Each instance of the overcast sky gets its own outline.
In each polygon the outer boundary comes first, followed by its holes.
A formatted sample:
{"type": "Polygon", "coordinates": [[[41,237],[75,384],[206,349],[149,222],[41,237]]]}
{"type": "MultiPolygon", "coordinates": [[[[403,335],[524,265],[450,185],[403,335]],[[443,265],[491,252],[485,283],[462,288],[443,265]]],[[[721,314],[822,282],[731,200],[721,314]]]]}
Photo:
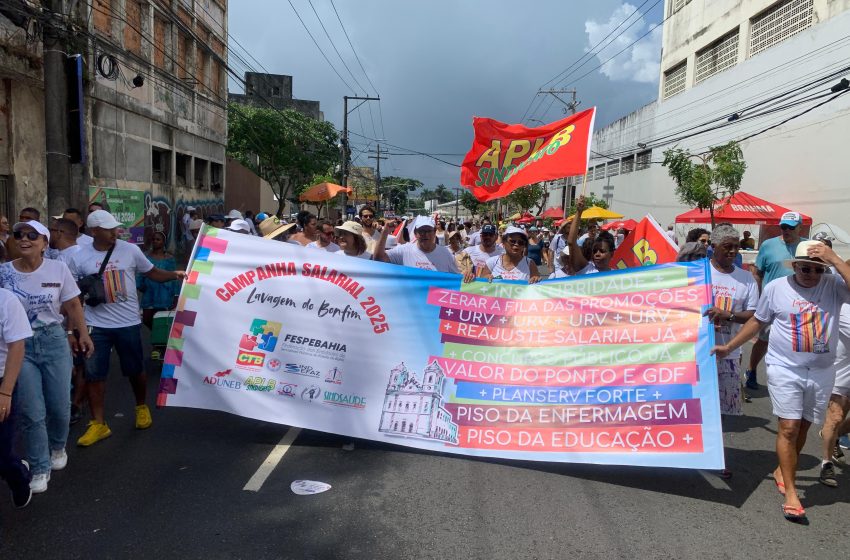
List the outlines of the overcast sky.
{"type": "MultiPolygon", "coordinates": [[[[410,149],[435,154],[460,154],[437,157],[459,164],[472,143],[472,116],[490,117],[509,123],[520,123],[536,91],[567,68],[640,7],[638,12],[611,36],[614,41],[597,56],[590,56],[585,65],[544,87],[577,88],[581,109],[597,105],[597,129],[656,98],[661,42],[660,27],[597,71],[593,69],[649,30],[662,19],[663,0],[621,2],[606,0],[540,0],[517,3],[500,0],[332,0],[374,89],[362,72],[329,0],[292,0],[295,9],[342,78],[338,77],[309,36],[287,0],[256,0],[229,3],[230,48],[246,59],[243,49],[257,60],[248,59],[251,70],[292,75],[295,98],[319,100],[326,119],[342,130],[343,95],[380,94],[381,103],[371,102],[349,115],[350,131],[410,149]],[[323,24],[360,87],[346,70],[319,22],[323,24]]],[[[450,187],[458,186],[459,168],[419,156],[393,156],[382,164],[382,176],[399,175],[419,179],[431,188],[440,183],[450,187]]],[[[525,117],[550,122],[563,117],[562,105],[547,96],[533,103],[525,117]]],[[[356,165],[375,164],[357,152],[375,148],[374,141],[351,135],[356,165]]],[[[247,69],[232,53],[228,64],[241,74],[247,69]]],[[[231,92],[242,92],[242,85],[231,80],[231,92]]]]}

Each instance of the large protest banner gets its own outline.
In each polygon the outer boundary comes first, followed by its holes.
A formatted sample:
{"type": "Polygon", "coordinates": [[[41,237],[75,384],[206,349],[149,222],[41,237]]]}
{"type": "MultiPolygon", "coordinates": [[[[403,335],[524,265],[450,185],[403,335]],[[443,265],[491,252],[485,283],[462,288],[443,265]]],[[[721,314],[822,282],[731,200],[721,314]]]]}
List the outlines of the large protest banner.
{"type": "Polygon", "coordinates": [[[473,143],[462,164],[460,184],[468,188],[478,200],[484,202],[505,196],[517,188],[539,182],[586,173],[596,108],[591,108],[549,124],[533,128],[517,124],[507,124],[489,118],[475,117],[473,121],[474,135],[473,143]]]}
{"type": "Polygon", "coordinates": [[[511,282],[463,284],[459,276],[373,262],[205,227],[197,243],[165,355],[158,404],[220,410],[257,419],[430,450],[469,455],[546,461],[712,468],[724,467],[715,360],[709,355],[714,333],[701,313],[710,301],[707,262],[679,263],[597,274],[529,286],[511,282]]]}

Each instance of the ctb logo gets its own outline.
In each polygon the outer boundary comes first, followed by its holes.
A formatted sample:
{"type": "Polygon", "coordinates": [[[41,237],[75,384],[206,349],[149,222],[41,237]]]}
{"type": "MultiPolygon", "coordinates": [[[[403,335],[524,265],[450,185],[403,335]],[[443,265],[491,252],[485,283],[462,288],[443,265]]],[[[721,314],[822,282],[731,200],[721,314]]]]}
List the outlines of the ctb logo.
{"type": "Polygon", "coordinates": [[[237,367],[250,368],[261,368],[265,361],[265,354],[261,352],[256,352],[240,351],[237,356],[236,363],[237,367]]]}

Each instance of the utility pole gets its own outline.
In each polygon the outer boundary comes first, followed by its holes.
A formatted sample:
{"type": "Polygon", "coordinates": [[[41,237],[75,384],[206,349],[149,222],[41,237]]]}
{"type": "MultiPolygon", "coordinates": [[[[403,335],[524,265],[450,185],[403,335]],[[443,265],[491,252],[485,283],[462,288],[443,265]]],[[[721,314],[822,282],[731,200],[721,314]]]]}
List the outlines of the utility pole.
{"type": "Polygon", "coordinates": [[[377,198],[377,204],[379,212],[380,208],[381,176],[380,167],[382,159],[388,159],[388,156],[381,156],[381,146],[378,142],[376,149],[376,152],[369,152],[372,153],[376,153],[375,157],[371,155],[367,159],[376,159],[376,172],[375,187],[377,198]]]}
{"type": "Polygon", "coordinates": [[[565,105],[564,113],[568,111],[572,114],[575,114],[577,106],[581,103],[576,98],[577,93],[575,89],[569,90],[561,90],[552,89],[548,90],[541,90],[537,93],[549,94],[565,105]],[[566,101],[558,95],[571,94],[571,101],[566,101]]]}
{"type": "MultiPolygon", "coordinates": [[[[350,112],[348,109],[348,100],[360,100],[361,102],[350,110],[355,110],[367,101],[380,101],[380,97],[374,97],[344,96],[344,107],[343,136],[341,140],[342,148],[342,186],[347,187],[348,181],[350,153],[348,134],[348,116],[350,112]]],[[[340,197],[341,205],[341,214],[346,217],[347,200],[347,196],[343,193],[340,197]]]]}
{"type": "MultiPolygon", "coordinates": [[[[64,26],[65,20],[53,20],[57,22],[44,26],[43,52],[44,68],[44,98],[46,165],[48,215],[61,214],[65,208],[78,205],[71,191],[70,147],[67,131],[67,106],[68,100],[67,89],[65,44],[62,43],[60,30],[55,27],[61,21],[64,26]]],[[[63,14],[63,0],[49,0],[49,9],[55,14],[63,14]]]]}

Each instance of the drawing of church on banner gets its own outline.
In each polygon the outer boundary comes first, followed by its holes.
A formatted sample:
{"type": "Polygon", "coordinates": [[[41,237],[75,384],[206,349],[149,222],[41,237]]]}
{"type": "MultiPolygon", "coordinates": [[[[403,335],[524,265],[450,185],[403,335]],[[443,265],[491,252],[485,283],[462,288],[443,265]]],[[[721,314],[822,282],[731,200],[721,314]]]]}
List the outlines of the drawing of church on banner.
{"type": "Polygon", "coordinates": [[[392,435],[441,441],[456,445],[458,428],[451,416],[443,406],[443,392],[446,381],[445,373],[435,359],[425,368],[421,382],[403,362],[391,370],[383,407],[379,431],[392,435]]]}

